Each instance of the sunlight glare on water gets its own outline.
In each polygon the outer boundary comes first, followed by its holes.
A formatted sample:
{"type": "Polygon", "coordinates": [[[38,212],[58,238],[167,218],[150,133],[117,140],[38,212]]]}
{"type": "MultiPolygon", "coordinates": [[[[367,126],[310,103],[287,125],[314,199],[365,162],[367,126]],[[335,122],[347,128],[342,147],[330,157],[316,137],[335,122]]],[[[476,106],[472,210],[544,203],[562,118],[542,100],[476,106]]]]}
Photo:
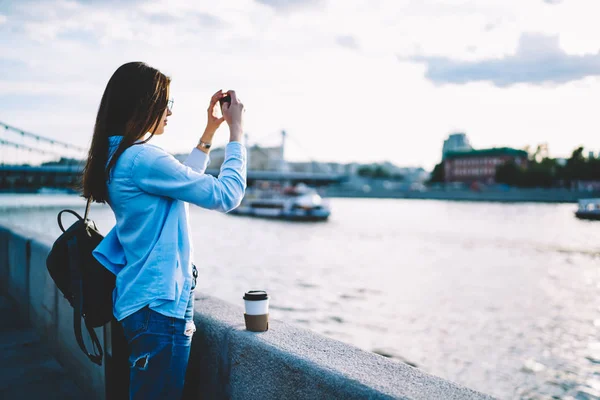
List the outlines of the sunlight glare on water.
{"type": "MultiPolygon", "coordinates": [[[[271,317],[300,325],[339,340],[410,363],[431,373],[500,398],[594,398],[600,391],[600,224],[574,219],[575,204],[506,204],[403,200],[361,199],[331,199],[333,214],[326,223],[294,223],[226,215],[190,206],[190,217],[199,276],[197,291],[210,294],[242,307],[242,295],[248,289],[265,289],[271,294],[271,317]]],[[[76,196],[0,195],[0,221],[39,231],[54,239],[59,233],[56,218],[61,203],[83,214],[84,200],[76,196]]],[[[94,205],[90,214],[104,234],[114,225],[114,216],[108,206],[94,205]]]]}

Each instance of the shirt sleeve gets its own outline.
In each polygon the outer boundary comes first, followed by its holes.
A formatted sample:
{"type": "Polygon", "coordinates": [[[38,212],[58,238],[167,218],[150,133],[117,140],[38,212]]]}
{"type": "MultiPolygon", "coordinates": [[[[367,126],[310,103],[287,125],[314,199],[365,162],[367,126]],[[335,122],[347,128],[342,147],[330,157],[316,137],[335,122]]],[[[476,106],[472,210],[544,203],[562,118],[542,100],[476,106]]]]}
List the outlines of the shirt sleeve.
{"type": "Polygon", "coordinates": [[[192,166],[183,164],[159,147],[153,146],[144,146],[144,149],[137,154],[133,161],[132,172],[132,180],[141,190],[154,195],[165,196],[191,203],[201,207],[226,213],[236,208],[240,204],[245,192],[247,171],[246,161],[247,157],[245,148],[240,142],[234,141],[227,144],[225,151],[225,158],[218,177],[198,172],[202,165],[198,163],[199,159],[191,154],[186,162],[191,158],[192,166]]]}
{"type": "Polygon", "coordinates": [[[190,167],[199,173],[205,173],[206,169],[210,163],[210,159],[208,154],[200,150],[196,146],[188,156],[184,162],[184,164],[190,167]]]}

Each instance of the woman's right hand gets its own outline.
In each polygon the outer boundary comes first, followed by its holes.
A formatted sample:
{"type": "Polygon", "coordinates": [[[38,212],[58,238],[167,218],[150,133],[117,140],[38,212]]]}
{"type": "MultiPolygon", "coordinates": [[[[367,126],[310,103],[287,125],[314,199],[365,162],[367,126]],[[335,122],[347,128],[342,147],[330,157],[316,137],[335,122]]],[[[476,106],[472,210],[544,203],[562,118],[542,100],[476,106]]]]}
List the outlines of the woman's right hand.
{"type": "Polygon", "coordinates": [[[230,90],[226,93],[231,97],[231,103],[224,103],[222,107],[223,115],[226,121],[230,128],[231,140],[240,141],[243,133],[243,120],[244,106],[239,100],[234,90],[230,90]]]}

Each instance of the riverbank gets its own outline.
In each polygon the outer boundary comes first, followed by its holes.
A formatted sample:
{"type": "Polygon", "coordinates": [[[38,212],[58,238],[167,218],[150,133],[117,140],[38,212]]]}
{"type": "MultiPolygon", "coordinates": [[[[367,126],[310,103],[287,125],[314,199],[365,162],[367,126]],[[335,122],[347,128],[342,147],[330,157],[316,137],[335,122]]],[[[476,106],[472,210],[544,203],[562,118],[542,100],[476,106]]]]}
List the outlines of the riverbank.
{"type": "Polygon", "coordinates": [[[488,191],[454,190],[410,191],[398,191],[379,189],[372,190],[367,192],[359,190],[342,190],[335,188],[327,188],[324,192],[324,197],[341,198],[375,198],[398,199],[437,200],[462,201],[499,202],[517,203],[522,202],[551,203],[576,203],[581,199],[600,197],[600,192],[593,192],[573,191],[561,189],[512,189],[504,191],[488,191]]]}
{"type": "MultiPolygon", "coordinates": [[[[405,190],[388,190],[374,186],[367,191],[355,189],[328,187],[323,190],[322,196],[332,198],[357,198],[406,199],[430,200],[466,201],[515,203],[524,202],[547,203],[577,203],[580,199],[595,198],[600,198],[600,192],[573,191],[564,189],[528,189],[486,190],[480,191],[451,189],[447,190],[440,190],[411,191],[405,190]]],[[[42,187],[44,188],[11,190],[7,189],[0,189],[0,194],[56,194],[75,195],[79,194],[75,190],[42,187]]]]}

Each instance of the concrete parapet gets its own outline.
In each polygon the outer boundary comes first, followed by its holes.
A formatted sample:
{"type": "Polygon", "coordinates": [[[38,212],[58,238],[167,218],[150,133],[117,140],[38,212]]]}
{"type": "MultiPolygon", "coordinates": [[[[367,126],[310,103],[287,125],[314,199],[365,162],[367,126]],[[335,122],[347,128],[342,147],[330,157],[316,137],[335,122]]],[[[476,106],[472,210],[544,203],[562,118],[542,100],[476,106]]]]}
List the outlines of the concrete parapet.
{"type": "Polygon", "coordinates": [[[57,292],[59,292],[54,282],[47,271],[45,262],[49,249],[47,245],[37,241],[32,241],[30,248],[29,289],[28,304],[29,302],[29,319],[30,323],[43,338],[47,338],[48,343],[56,343],[57,339],[56,320],[57,322],[57,292]]]}
{"type": "Polygon", "coordinates": [[[8,299],[4,294],[0,294],[0,347],[1,351],[0,362],[0,398],[24,400],[34,399],[59,400],[80,400],[86,398],[85,394],[75,383],[68,373],[53,356],[45,341],[29,326],[28,321],[19,318],[15,302],[8,299]]]}
{"type": "Polygon", "coordinates": [[[269,331],[262,333],[253,333],[245,330],[242,307],[237,307],[212,297],[197,297],[195,309],[195,322],[198,328],[194,338],[186,380],[186,398],[218,399],[222,398],[241,399],[251,398],[272,399],[290,398],[297,399],[333,398],[356,399],[385,399],[389,398],[412,399],[490,399],[490,397],[426,373],[401,362],[397,362],[376,354],[370,353],[299,327],[274,320],[269,322],[269,331]]]}
{"type": "Polygon", "coordinates": [[[7,238],[8,262],[8,276],[7,283],[9,296],[16,300],[19,311],[26,321],[28,318],[29,306],[28,306],[30,254],[30,249],[31,237],[24,232],[13,230],[7,238]]]}
{"type": "MultiPolygon", "coordinates": [[[[325,337],[305,329],[271,319],[268,332],[254,333],[245,330],[242,308],[215,298],[197,295],[194,318],[197,328],[193,340],[184,393],[184,399],[244,399],[248,398],[275,399],[312,399],[316,398],[373,399],[490,399],[490,397],[426,373],[418,369],[325,337]]],[[[114,374],[120,366],[105,359],[106,365],[114,369],[105,372],[105,367],[93,364],[78,347],[73,331],[73,309],[57,288],[48,273],[45,262],[53,240],[39,237],[32,239],[29,234],[0,227],[0,277],[4,282],[2,287],[29,316],[30,323],[50,345],[54,355],[91,399],[105,399],[107,392],[106,379],[119,380],[114,374]]],[[[106,353],[111,356],[110,330],[107,326],[95,329],[106,353]]],[[[89,351],[93,349],[85,328],[82,333],[89,351]]],[[[128,374],[126,368],[118,374],[128,374]]]]}
{"type": "Polygon", "coordinates": [[[9,292],[8,291],[9,265],[8,256],[8,240],[11,232],[8,228],[0,226],[0,290],[5,293],[9,292]]]}
{"type": "MultiPolygon", "coordinates": [[[[73,310],[67,299],[60,295],[60,291],[57,291],[56,301],[56,316],[55,323],[57,335],[57,340],[55,344],[57,349],[55,356],[64,367],[70,372],[74,379],[84,387],[89,389],[93,395],[92,399],[105,399],[105,375],[104,366],[99,366],[91,362],[87,356],[82,352],[77,343],[74,333],[73,310]]],[[[82,319],[82,336],[88,351],[93,352],[92,344],[82,319]]],[[[104,330],[102,327],[94,329],[104,349],[104,330]]]]}
{"type": "MultiPolygon", "coordinates": [[[[105,399],[104,367],[93,364],[78,347],[73,330],[73,309],[57,288],[46,268],[46,259],[51,247],[52,239],[39,237],[14,227],[0,227],[0,271],[4,283],[2,289],[11,297],[18,308],[21,319],[28,320],[42,338],[49,346],[58,360],[75,380],[88,394],[87,398],[98,399],[105,399]]],[[[83,337],[90,350],[92,349],[87,331],[83,328],[83,337]]],[[[99,339],[103,342],[103,328],[96,328],[99,339]]]]}

